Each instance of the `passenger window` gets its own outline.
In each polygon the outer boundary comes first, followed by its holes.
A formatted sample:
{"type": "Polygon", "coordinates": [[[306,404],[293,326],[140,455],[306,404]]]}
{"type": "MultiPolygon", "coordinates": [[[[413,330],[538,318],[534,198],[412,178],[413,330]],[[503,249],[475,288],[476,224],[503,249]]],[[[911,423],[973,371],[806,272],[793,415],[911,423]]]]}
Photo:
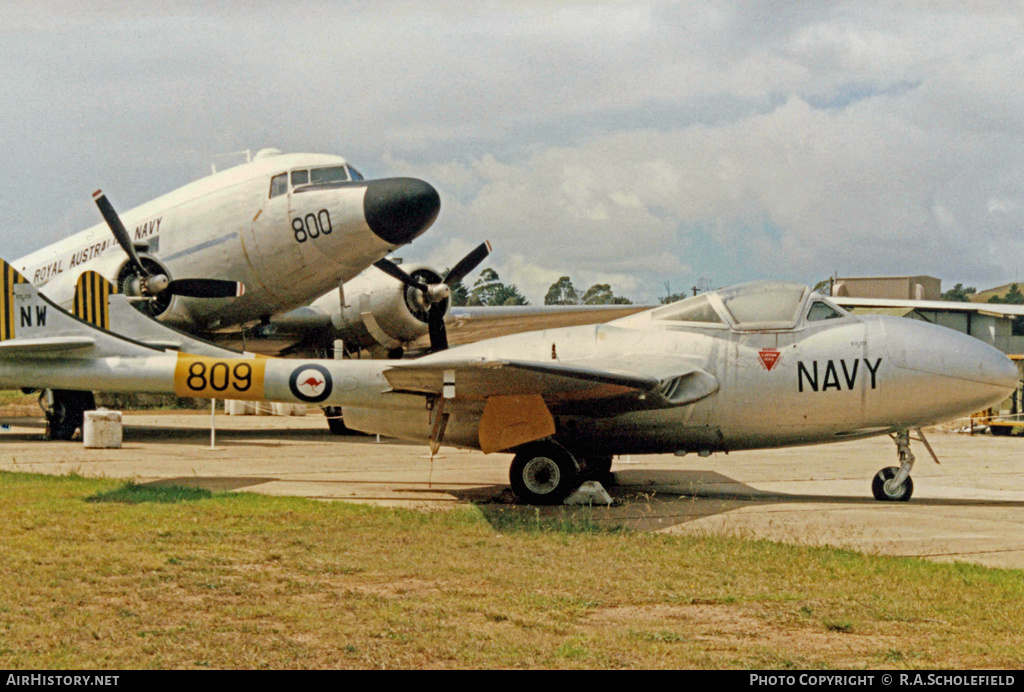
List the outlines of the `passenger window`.
{"type": "Polygon", "coordinates": [[[272,177],[269,197],[272,198],[287,193],[288,189],[288,177],[286,173],[283,173],[272,177]]]}
{"type": "Polygon", "coordinates": [[[307,170],[291,171],[291,184],[293,188],[302,185],[308,184],[309,180],[309,171],[307,170]]]}

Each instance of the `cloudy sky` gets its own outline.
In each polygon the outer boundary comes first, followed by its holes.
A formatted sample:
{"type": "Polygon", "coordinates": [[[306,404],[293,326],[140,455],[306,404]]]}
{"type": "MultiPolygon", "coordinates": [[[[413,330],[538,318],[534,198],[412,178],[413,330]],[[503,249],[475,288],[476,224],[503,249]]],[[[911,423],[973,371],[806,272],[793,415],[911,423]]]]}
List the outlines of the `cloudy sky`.
{"type": "Polygon", "coordinates": [[[495,245],[490,264],[537,304],[557,277],[568,273],[580,289],[600,281],[639,303],[698,284],[713,287],[759,277],[814,282],[834,275],[928,274],[981,289],[1024,278],[1024,12],[1019,2],[625,1],[174,3],[135,2],[99,4],[9,0],[0,7],[0,137],[7,183],[0,189],[0,255],[13,259],[99,221],[90,193],[101,186],[123,210],[205,175],[219,154],[264,147],[343,154],[367,176],[413,175],[431,182],[442,194],[442,212],[434,227],[400,255],[448,267],[483,238],[495,245]]]}

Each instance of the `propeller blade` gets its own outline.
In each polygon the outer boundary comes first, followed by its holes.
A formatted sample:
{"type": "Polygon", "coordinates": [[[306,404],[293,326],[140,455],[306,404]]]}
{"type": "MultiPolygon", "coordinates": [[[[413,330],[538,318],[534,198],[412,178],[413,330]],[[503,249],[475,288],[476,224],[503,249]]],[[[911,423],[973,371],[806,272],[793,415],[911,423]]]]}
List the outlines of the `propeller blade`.
{"type": "Polygon", "coordinates": [[[444,278],[443,282],[449,286],[461,280],[480,264],[491,252],[491,246],[489,242],[485,241],[468,254],[453,267],[444,278]]]}
{"type": "Polygon", "coordinates": [[[428,326],[430,342],[430,353],[448,349],[448,344],[445,321],[444,320],[446,311],[444,303],[436,303],[430,306],[428,314],[428,326]]]}
{"type": "Polygon", "coordinates": [[[374,263],[374,266],[389,275],[398,280],[407,286],[418,289],[422,291],[426,290],[426,285],[416,280],[395,264],[386,258],[383,258],[374,263]]]}
{"type": "Polygon", "coordinates": [[[166,290],[171,294],[185,297],[206,298],[232,298],[242,296],[245,290],[244,284],[238,282],[225,280],[192,278],[194,279],[179,279],[170,281],[166,290]]]}
{"type": "Polygon", "coordinates": [[[93,197],[103,217],[118,243],[129,257],[140,277],[146,277],[148,273],[142,264],[128,233],[116,212],[100,189],[93,193],[93,197]]]}

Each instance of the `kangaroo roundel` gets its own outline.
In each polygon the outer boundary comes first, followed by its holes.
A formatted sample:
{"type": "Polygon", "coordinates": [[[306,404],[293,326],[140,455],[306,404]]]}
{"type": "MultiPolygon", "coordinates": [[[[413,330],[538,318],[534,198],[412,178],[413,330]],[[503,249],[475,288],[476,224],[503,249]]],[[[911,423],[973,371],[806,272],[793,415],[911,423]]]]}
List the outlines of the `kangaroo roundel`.
{"type": "Polygon", "coordinates": [[[299,400],[310,403],[318,403],[327,399],[332,390],[332,379],[329,371],[324,366],[310,364],[298,367],[292,373],[289,380],[290,390],[299,400]]]}

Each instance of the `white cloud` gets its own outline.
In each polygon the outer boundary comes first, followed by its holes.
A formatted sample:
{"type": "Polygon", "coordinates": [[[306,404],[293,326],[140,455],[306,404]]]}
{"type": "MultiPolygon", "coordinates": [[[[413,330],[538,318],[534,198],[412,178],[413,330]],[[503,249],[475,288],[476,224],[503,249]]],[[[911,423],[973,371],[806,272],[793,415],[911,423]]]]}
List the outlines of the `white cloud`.
{"type": "Polygon", "coordinates": [[[0,208],[0,234],[11,257],[65,235],[69,219],[95,223],[88,194],[101,185],[125,208],[203,175],[213,154],[265,146],[341,153],[370,175],[416,174],[438,186],[444,199],[437,227],[402,253],[450,265],[484,237],[495,242],[494,266],[538,303],[550,282],[567,273],[580,285],[606,282],[642,301],[707,278],[712,285],[769,275],[812,282],[829,274],[928,273],[981,287],[998,284],[1017,271],[1024,203],[1024,53],[1020,7],[1005,3],[701,2],[326,3],[294,1],[283,14],[273,3],[251,4],[245,12],[202,3],[156,11],[147,3],[56,12],[47,2],[5,5],[0,52],[6,76],[0,137],[10,178],[0,208]]]}

